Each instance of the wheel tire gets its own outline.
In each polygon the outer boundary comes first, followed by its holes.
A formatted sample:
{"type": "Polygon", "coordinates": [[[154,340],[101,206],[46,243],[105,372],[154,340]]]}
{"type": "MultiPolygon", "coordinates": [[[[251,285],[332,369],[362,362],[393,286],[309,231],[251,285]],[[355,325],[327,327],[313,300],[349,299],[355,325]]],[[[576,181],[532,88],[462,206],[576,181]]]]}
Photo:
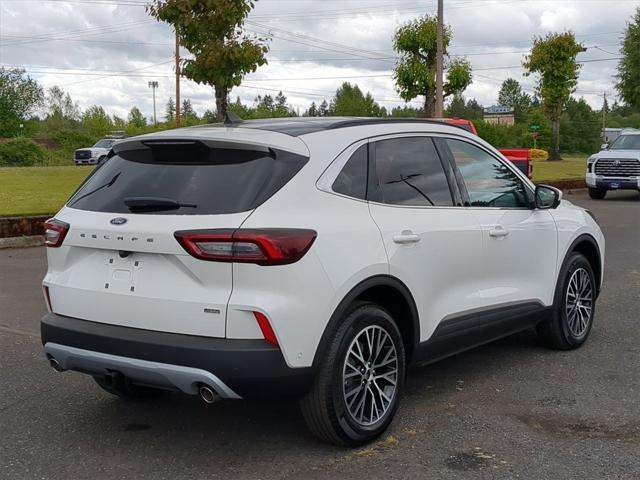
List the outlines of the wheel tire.
{"type": "Polygon", "coordinates": [[[589,195],[591,199],[601,199],[605,198],[607,191],[606,189],[589,187],[588,192],[589,190],[589,195]]]}
{"type": "Polygon", "coordinates": [[[586,258],[581,253],[571,253],[564,265],[560,274],[554,301],[553,311],[549,319],[538,325],[538,333],[541,339],[548,347],[560,350],[569,350],[579,348],[587,339],[591,330],[595,313],[596,282],[592,267],[586,258]],[[585,294],[588,288],[590,295],[585,294]],[[577,289],[579,296],[575,295],[577,289]]]}
{"type": "MultiPolygon", "coordinates": [[[[323,441],[343,446],[355,446],[367,443],[379,436],[390,424],[399,405],[406,369],[405,351],[401,334],[391,315],[376,304],[359,302],[348,311],[331,339],[324,358],[311,388],[301,400],[301,408],[305,421],[312,432],[323,441]],[[373,357],[373,365],[368,368],[360,362],[360,366],[367,369],[364,374],[351,366],[359,363],[351,349],[356,350],[356,338],[361,356],[372,358],[368,345],[359,342],[368,334],[384,340],[381,347],[373,357]],[[376,377],[374,367],[388,374],[395,367],[395,374],[390,373],[391,379],[395,378],[395,390],[390,381],[376,377]],[[367,405],[371,406],[368,422],[364,409],[367,405]],[[390,395],[390,401],[386,404],[381,392],[390,395]],[[354,414],[352,410],[362,402],[364,406],[354,414]],[[387,360],[394,351],[396,355],[396,361],[387,360]],[[373,401],[378,415],[374,421],[373,401]],[[352,403],[350,408],[345,397],[350,397],[352,403]],[[356,418],[361,411],[360,422],[356,418]],[[380,361],[380,354],[386,355],[380,361]],[[381,332],[387,333],[386,338],[381,332]]],[[[377,345],[374,339],[371,344],[377,345]]]]}
{"type": "Polygon", "coordinates": [[[98,386],[107,392],[126,400],[136,400],[158,396],[162,394],[162,390],[132,384],[125,379],[117,377],[93,377],[98,386]]]}

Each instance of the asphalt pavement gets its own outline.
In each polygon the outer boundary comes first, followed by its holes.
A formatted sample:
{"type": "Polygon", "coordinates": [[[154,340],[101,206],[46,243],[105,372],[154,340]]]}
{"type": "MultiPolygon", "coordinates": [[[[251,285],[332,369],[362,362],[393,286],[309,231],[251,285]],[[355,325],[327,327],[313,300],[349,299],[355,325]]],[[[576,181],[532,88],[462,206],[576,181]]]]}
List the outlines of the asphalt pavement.
{"type": "Polygon", "coordinates": [[[45,312],[40,283],[46,269],[44,247],[0,251],[0,479],[214,479],[417,478],[640,479],[640,195],[635,192],[610,192],[605,200],[591,201],[583,190],[565,198],[593,210],[606,235],[607,251],[604,288],[598,302],[594,327],[588,343],[572,353],[551,351],[539,346],[533,333],[526,332],[411,372],[399,411],[388,432],[379,441],[365,448],[343,449],[318,443],[307,431],[296,404],[292,400],[263,402],[227,401],[205,406],[199,399],[176,394],[129,404],[103,393],[90,378],[73,372],[55,373],[44,360],[39,335],[39,320],[45,312]]]}

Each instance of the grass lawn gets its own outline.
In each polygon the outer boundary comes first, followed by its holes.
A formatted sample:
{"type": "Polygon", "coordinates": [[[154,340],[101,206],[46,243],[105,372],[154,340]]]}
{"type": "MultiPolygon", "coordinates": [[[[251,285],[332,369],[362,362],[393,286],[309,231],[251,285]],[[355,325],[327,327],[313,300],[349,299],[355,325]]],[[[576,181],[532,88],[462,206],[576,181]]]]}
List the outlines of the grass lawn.
{"type": "Polygon", "coordinates": [[[540,160],[534,160],[533,165],[533,181],[538,182],[561,180],[571,180],[584,179],[586,172],[586,160],[589,155],[584,155],[564,156],[562,161],[553,162],[540,160]]]}
{"type": "Polygon", "coordinates": [[[78,186],[91,171],[93,167],[87,166],[82,167],[70,166],[57,166],[55,167],[14,167],[0,168],[0,217],[13,216],[45,215],[56,213],[78,186]]]}

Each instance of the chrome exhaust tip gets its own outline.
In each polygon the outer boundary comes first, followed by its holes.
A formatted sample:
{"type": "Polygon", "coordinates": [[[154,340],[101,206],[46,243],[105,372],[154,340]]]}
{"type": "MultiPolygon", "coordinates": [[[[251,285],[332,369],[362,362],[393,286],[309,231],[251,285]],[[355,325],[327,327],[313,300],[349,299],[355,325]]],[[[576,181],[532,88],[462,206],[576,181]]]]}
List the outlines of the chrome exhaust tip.
{"type": "Polygon", "coordinates": [[[58,372],[62,372],[65,370],[64,369],[55,358],[50,358],[49,361],[50,364],[53,369],[58,372]]]}
{"type": "Polygon", "coordinates": [[[207,385],[201,385],[199,389],[199,395],[204,402],[208,404],[214,403],[219,397],[217,393],[207,385]]]}

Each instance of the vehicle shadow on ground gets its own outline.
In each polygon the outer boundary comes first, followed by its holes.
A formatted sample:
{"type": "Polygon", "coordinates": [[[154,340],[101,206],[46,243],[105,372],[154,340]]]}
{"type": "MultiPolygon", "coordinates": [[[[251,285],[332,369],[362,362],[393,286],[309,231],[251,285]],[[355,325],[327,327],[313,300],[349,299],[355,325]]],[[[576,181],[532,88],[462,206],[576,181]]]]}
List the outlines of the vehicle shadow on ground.
{"type": "MultiPolygon", "coordinates": [[[[288,447],[301,452],[301,456],[314,452],[332,456],[345,454],[344,450],[320,443],[307,431],[296,400],[292,398],[237,401],[220,401],[208,406],[198,398],[169,392],[158,398],[134,402],[125,402],[98,391],[96,395],[99,401],[75,413],[94,420],[79,423],[89,429],[96,429],[95,421],[105,429],[99,439],[111,442],[116,438],[121,448],[131,441],[143,446],[148,454],[170,443],[172,457],[206,455],[213,462],[215,457],[223,461],[244,461],[252,455],[263,455],[267,451],[276,453],[279,448],[288,447]]],[[[455,393],[456,379],[464,378],[468,385],[486,377],[499,376],[519,363],[527,363],[529,357],[545,350],[537,342],[534,332],[524,332],[425,367],[414,368],[409,373],[406,388],[406,397],[412,397],[425,406],[438,401],[440,397],[455,393]]]]}

